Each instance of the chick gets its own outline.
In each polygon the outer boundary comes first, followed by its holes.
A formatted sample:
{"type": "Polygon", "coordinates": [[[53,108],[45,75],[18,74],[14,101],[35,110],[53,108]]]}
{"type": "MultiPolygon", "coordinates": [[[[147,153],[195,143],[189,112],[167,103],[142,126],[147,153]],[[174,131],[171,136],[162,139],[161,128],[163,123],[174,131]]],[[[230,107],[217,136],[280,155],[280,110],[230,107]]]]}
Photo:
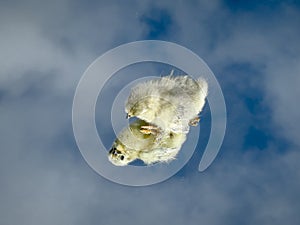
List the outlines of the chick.
{"type": "Polygon", "coordinates": [[[125,110],[127,114],[127,118],[132,117],[136,117],[149,123],[150,125],[142,127],[141,131],[145,133],[157,133],[161,132],[166,133],[188,133],[189,129],[189,125],[196,126],[200,119],[198,115],[201,111],[204,105],[208,90],[207,82],[202,78],[195,80],[188,76],[173,76],[171,75],[157,79],[144,82],[139,84],[132,89],[125,106],[125,110]]]}
{"type": "Polygon", "coordinates": [[[174,160],[182,145],[186,139],[186,134],[182,133],[178,134],[172,133],[165,134],[160,140],[161,141],[156,141],[156,137],[153,133],[149,134],[145,134],[140,131],[142,126],[146,126],[149,124],[142,120],[138,119],[133,122],[127,127],[122,130],[113,144],[108,154],[108,158],[110,162],[117,166],[124,166],[137,159],[142,160],[146,165],[152,164],[158,162],[168,162],[174,160]]]}

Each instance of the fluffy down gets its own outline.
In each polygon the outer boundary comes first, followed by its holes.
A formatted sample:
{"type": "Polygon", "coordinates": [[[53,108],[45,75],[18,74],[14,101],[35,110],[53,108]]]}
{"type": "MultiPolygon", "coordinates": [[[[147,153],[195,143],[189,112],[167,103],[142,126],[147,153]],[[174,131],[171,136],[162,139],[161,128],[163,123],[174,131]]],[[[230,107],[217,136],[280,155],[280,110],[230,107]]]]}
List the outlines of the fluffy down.
{"type": "Polygon", "coordinates": [[[120,166],[124,166],[137,159],[142,160],[146,165],[152,164],[158,162],[168,162],[174,160],[182,145],[186,139],[186,135],[182,133],[180,134],[170,133],[163,135],[158,142],[154,134],[145,134],[140,132],[141,127],[149,125],[145,121],[137,119],[127,127],[121,131],[117,138],[114,142],[108,154],[108,159],[115,165],[120,166]]]}
{"type": "Polygon", "coordinates": [[[188,76],[173,76],[168,76],[138,84],[137,86],[133,87],[126,103],[125,110],[128,117],[136,117],[145,121],[154,126],[159,128],[160,131],[167,133],[173,132],[174,133],[188,133],[189,129],[189,125],[194,124],[198,120],[198,115],[201,111],[204,105],[208,90],[207,82],[202,78],[195,80],[188,76]]]}

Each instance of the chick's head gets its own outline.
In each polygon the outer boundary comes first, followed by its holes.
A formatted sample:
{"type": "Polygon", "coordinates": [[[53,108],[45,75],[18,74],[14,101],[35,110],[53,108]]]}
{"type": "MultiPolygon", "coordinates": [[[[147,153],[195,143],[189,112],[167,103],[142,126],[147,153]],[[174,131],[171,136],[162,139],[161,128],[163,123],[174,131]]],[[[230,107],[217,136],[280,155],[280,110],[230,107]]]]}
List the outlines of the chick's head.
{"type": "Polygon", "coordinates": [[[118,166],[123,166],[127,165],[131,162],[137,158],[133,156],[128,149],[127,151],[125,144],[124,146],[118,139],[113,143],[113,145],[108,154],[109,161],[115,165],[118,166]]]}

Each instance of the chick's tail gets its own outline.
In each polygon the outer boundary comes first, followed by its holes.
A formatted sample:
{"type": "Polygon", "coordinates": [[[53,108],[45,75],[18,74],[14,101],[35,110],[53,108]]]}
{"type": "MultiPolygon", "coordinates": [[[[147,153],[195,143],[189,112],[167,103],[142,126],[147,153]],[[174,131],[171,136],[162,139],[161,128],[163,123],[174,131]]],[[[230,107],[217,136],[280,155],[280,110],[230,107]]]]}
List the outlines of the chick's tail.
{"type": "Polygon", "coordinates": [[[150,151],[146,152],[142,152],[140,155],[140,159],[147,165],[159,162],[168,162],[174,160],[176,156],[180,149],[181,148],[165,148],[159,147],[154,149],[153,149],[150,151]]]}

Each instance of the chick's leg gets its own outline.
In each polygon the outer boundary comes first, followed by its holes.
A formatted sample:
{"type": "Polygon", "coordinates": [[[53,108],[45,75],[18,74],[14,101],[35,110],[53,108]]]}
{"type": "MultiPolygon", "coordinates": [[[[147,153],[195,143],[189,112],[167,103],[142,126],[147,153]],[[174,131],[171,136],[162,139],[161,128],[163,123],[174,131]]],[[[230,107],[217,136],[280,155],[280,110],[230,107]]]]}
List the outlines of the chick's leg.
{"type": "Polygon", "coordinates": [[[197,126],[199,124],[200,118],[201,117],[197,116],[196,117],[190,120],[189,123],[190,126],[197,126]]]}
{"type": "Polygon", "coordinates": [[[141,126],[140,131],[141,132],[144,134],[150,134],[157,135],[159,132],[159,128],[157,126],[149,125],[147,126],[141,126]]]}

